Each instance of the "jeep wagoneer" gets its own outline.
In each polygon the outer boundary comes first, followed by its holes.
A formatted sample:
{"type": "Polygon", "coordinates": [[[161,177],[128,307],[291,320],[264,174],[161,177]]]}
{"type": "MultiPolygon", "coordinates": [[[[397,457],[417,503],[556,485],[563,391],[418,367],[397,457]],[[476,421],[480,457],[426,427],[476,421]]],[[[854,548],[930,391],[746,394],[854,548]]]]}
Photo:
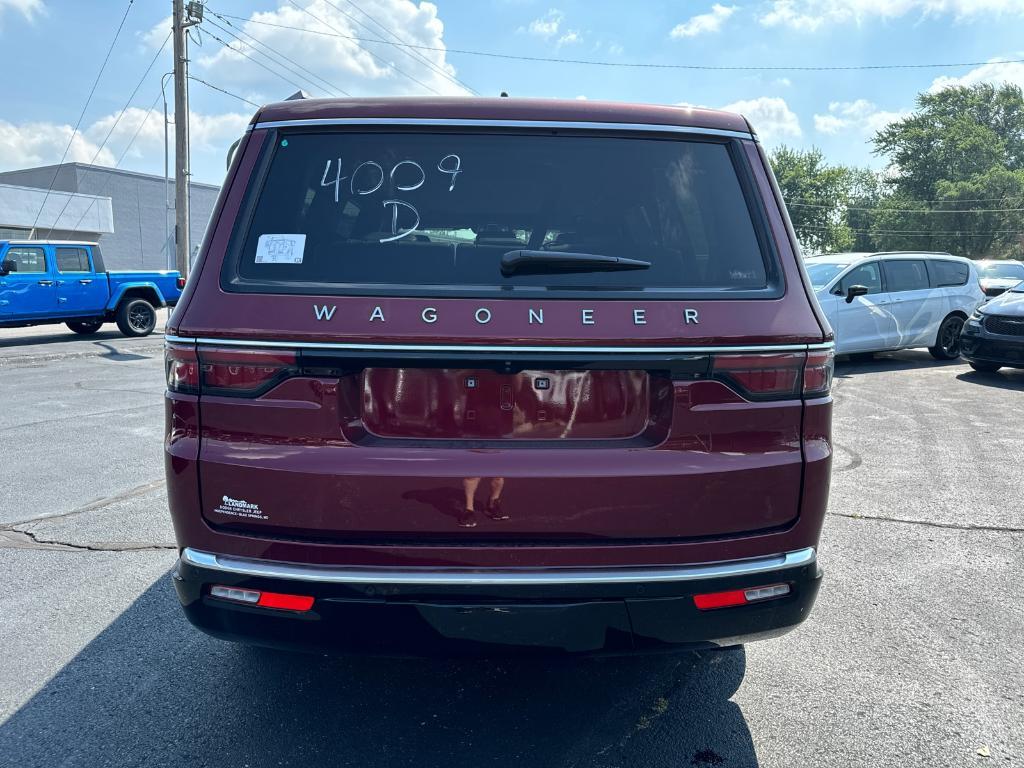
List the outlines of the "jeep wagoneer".
{"type": "Polygon", "coordinates": [[[756,134],[742,116],[698,109],[573,101],[494,99],[294,100],[261,108],[236,150],[197,264],[167,332],[166,465],[170,505],[181,555],[173,577],[185,613],[196,626],[216,636],[261,644],[387,653],[492,652],[514,648],[540,652],[621,652],[730,645],[783,633],[808,617],[821,577],[816,552],[830,485],[832,334],[803,271],[791,227],[756,134]]]}

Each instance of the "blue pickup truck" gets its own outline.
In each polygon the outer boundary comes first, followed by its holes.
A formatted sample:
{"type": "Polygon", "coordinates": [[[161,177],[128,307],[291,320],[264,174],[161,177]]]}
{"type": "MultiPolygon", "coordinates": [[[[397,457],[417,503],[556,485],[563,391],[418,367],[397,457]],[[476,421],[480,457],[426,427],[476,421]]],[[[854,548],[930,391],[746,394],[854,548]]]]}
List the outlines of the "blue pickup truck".
{"type": "Polygon", "coordinates": [[[86,335],[95,333],[104,323],[114,321],[125,336],[146,336],[155,329],[157,321],[156,308],[176,305],[185,281],[177,271],[105,271],[99,246],[95,243],[71,241],[0,241],[0,327],[21,327],[41,324],[64,323],[75,333],[86,335]]]}

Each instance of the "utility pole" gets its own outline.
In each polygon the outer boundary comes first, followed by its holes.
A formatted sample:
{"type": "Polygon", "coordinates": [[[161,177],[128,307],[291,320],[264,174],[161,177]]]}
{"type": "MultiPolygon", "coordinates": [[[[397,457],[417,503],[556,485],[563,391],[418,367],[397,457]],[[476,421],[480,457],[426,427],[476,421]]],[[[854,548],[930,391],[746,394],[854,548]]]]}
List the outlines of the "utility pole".
{"type": "Polygon", "coordinates": [[[174,77],[175,117],[175,243],[176,267],[183,276],[187,277],[190,269],[189,192],[190,163],[189,146],[188,65],[187,28],[202,22],[203,4],[194,0],[186,5],[184,0],[172,0],[173,70],[174,77]]]}

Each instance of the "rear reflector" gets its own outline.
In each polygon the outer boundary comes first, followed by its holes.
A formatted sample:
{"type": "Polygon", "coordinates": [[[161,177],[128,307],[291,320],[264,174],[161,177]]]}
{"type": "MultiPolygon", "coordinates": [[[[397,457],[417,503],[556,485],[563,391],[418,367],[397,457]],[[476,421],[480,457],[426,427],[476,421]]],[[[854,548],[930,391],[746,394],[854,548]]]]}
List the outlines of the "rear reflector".
{"type": "Polygon", "coordinates": [[[219,585],[213,585],[210,590],[211,596],[221,599],[269,608],[298,611],[303,612],[311,609],[314,602],[314,597],[310,596],[295,595],[237,588],[219,585]]]}
{"type": "Polygon", "coordinates": [[[694,596],[694,603],[699,610],[707,610],[742,605],[782,597],[790,593],[790,586],[786,584],[777,584],[743,590],[734,590],[712,593],[699,594],[694,596]]]}

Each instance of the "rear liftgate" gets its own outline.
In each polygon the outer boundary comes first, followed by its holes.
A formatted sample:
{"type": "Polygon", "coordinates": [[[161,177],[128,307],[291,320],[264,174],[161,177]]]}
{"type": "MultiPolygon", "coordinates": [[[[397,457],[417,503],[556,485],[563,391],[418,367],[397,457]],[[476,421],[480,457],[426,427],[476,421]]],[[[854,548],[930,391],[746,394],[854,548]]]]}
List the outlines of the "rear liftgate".
{"type": "Polygon", "coordinates": [[[570,350],[523,352],[507,348],[391,348],[246,346],[181,339],[168,345],[168,385],[173,390],[200,394],[201,418],[200,470],[203,513],[209,524],[226,530],[326,542],[448,542],[669,541],[731,536],[786,527],[798,515],[802,470],[801,422],[803,399],[828,394],[832,351],[803,346],[744,350],[570,350]]]}

